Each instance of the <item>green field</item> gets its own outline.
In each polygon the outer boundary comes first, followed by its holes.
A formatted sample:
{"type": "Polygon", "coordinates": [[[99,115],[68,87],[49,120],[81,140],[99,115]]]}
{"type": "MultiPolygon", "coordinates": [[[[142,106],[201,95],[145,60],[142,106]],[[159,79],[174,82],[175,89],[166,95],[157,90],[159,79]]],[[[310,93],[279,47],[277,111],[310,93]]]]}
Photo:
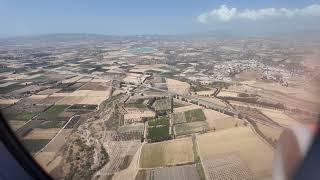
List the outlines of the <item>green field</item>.
{"type": "Polygon", "coordinates": [[[34,153],[35,153],[44,147],[50,140],[51,139],[22,139],[21,141],[24,146],[27,150],[33,154],[34,153]]]}
{"type": "Polygon", "coordinates": [[[97,105],[93,105],[81,104],[75,104],[73,105],[67,109],[74,110],[95,110],[97,107],[97,105]]]}
{"type": "Polygon", "coordinates": [[[169,133],[169,127],[167,126],[164,126],[160,127],[149,127],[148,130],[148,139],[149,139],[153,142],[157,141],[166,140],[170,138],[169,133]]]}
{"type": "Polygon", "coordinates": [[[12,84],[8,86],[4,87],[0,87],[0,94],[5,94],[21,88],[25,86],[18,83],[15,84],[12,84]]]}
{"type": "Polygon", "coordinates": [[[183,104],[182,103],[174,102],[173,102],[173,108],[177,108],[187,106],[183,104]]]}
{"type": "Polygon", "coordinates": [[[38,114],[40,113],[38,112],[24,112],[19,114],[14,118],[17,120],[29,120],[38,114]]]}
{"type": "Polygon", "coordinates": [[[143,105],[144,99],[138,99],[134,101],[130,101],[132,102],[128,101],[130,102],[125,106],[130,107],[145,108],[147,107],[144,103],[143,105]]]}
{"type": "Polygon", "coordinates": [[[169,119],[167,117],[163,116],[153,119],[149,120],[148,123],[149,126],[169,126],[169,119]]]}
{"type": "Polygon", "coordinates": [[[37,119],[41,119],[51,121],[57,120],[57,116],[61,113],[67,108],[70,106],[68,105],[56,105],[43,112],[37,117],[37,119]]]}
{"type": "Polygon", "coordinates": [[[203,109],[194,109],[196,110],[192,110],[185,112],[186,121],[189,122],[199,121],[203,121],[206,120],[205,116],[202,110],[203,109]]]}
{"type": "Polygon", "coordinates": [[[199,91],[206,91],[213,90],[209,88],[201,85],[196,85],[198,86],[192,86],[191,89],[196,92],[199,91]]]}
{"type": "Polygon", "coordinates": [[[39,126],[36,127],[39,128],[45,129],[54,128],[62,128],[66,122],[64,121],[46,121],[42,122],[39,126]]]}

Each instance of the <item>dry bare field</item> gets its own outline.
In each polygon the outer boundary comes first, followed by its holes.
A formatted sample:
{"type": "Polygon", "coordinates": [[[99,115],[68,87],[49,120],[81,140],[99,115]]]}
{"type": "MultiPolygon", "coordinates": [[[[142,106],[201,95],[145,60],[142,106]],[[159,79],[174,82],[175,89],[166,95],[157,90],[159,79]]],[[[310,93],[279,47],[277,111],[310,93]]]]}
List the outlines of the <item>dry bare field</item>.
{"type": "Polygon", "coordinates": [[[220,91],[217,96],[222,97],[238,97],[238,93],[237,92],[227,91],[220,91]]]}
{"type": "Polygon", "coordinates": [[[237,126],[243,126],[243,121],[241,121],[241,120],[225,114],[209,109],[204,109],[203,111],[206,117],[206,122],[207,120],[210,129],[220,130],[221,129],[231,128],[237,126]]]}
{"type": "Polygon", "coordinates": [[[295,120],[285,114],[284,112],[276,110],[268,109],[264,108],[260,108],[260,111],[265,115],[274,121],[278,123],[283,126],[291,126],[298,125],[301,123],[299,123],[295,120]]]}
{"type": "Polygon", "coordinates": [[[63,99],[59,100],[56,104],[60,105],[64,104],[68,105],[79,104],[87,104],[98,105],[109,97],[111,92],[111,89],[110,89],[106,91],[86,90],[77,90],[72,93],[56,93],[52,95],[53,97],[61,95],[62,96],[66,94],[68,94],[63,99]]]}
{"type": "Polygon", "coordinates": [[[105,99],[106,101],[106,97],[84,97],[80,103],[78,104],[86,104],[93,105],[97,105],[101,104],[105,99]]]}
{"type": "Polygon", "coordinates": [[[261,75],[259,72],[252,70],[248,70],[244,71],[240,73],[235,76],[235,79],[239,81],[245,81],[258,79],[262,76],[261,75]]]}
{"type": "Polygon", "coordinates": [[[55,128],[45,129],[36,128],[34,129],[26,135],[23,139],[52,139],[57,133],[60,129],[59,128],[55,128]]]}
{"type": "Polygon", "coordinates": [[[201,107],[196,105],[187,105],[189,106],[177,107],[179,108],[174,108],[174,112],[180,113],[178,112],[184,112],[196,109],[201,109],[201,107]]]}
{"type": "Polygon", "coordinates": [[[0,104],[9,104],[7,105],[13,104],[19,101],[21,99],[0,99],[0,104]]]}
{"type": "Polygon", "coordinates": [[[166,78],[166,82],[168,89],[169,92],[173,92],[175,93],[182,94],[186,95],[189,94],[190,90],[190,85],[188,83],[172,79],[166,78]]]}
{"type": "Polygon", "coordinates": [[[198,98],[203,100],[208,101],[212,103],[214,103],[221,106],[226,107],[227,105],[221,100],[217,98],[211,97],[207,97],[197,96],[198,98]]]}
{"type": "Polygon", "coordinates": [[[213,157],[219,155],[226,155],[230,153],[238,153],[240,158],[244,165],[248,167],[253,174],[256,179],[266,178],[271,176],[271,172],[273,156],[273,149],[263,141],[248,127],[239,127],[225,130],[197,135],[197,142],[200,156],[202,160],[213,157]]]}
{"type": "Polygon", "coordinates": [[[101,79],[97,78],[95,78],[90,81],[90,82],[97,83],[106,83],[111,81],[109,80],[101,79]]]}
{"type": "Polygon", "coordinates": [[[309,92],[309,90],[302,87],[299,88],[295,87],[288,87],[282,86],[278,84],[269,83],[261,82],[257,82],[251,86],[262,90],[264,91],[259,91],[261,96],[265,97],[269,97],[273,99],[283,103],[289,106],[296,106],[303,109],[308,109],[312,110],[315,109],[315,112],[320,106],[320,99],[318,98],[320,94],[318,93],[309,92]]]}
{"type": "Polygon", "coordinates": [[[144,168],[165,167],[166,166],[181,164],[192,162],[194,161],[194,158],[192,146],[193,146],[191,138],[180,138],[182,139],[177,139],[163,142],[148,144],[144,144],[141,155],[140,160],[140,168],[144,168]]]}
{"type": "Polygon", "coordinates": [[[268,126],[265,125],[260,123],[258,123],[256,124],[259,130],[267,137],[272,139],[273,140],[278,140],[283,130],[282,128],[275,128],[268,126]]]}
{"type": "Polygon", "coordinates": [[[103,91],[93,90],[77,90],[72,93],[71,92],[71,96],[79,96],[94,97],[106,97],[110,96],[111,90],[110,92],[110,87],[107,91],[101,90],[103,91]]]}
{"type": "Polygon", "coordinates": [[[72,129],[64,129],[53,139],[52,139],[43,150],[45,152],[58,152],[63,145],[67,142],[67,138],[68,138],[72,131],[72,129]]]}
{"type": "Polygon", "coordinates": [[[85,98],[86,97],[78,96],[69,96],[65,97],[62,99],[56,102],[57,105],[70,105],[77,104],[81,104],[82,102],[85,98]]]}
{"type": "Polygon", "coordinates": [[[14,130],[16,130],[23,126],[26,122],[24,121],[13,120],[9,120],[8,122],[10,127],[14,130]]]}
{"type": "Polygon", "coordinates": [[[56,154],[55,152],[41,152],[34,156],[35,159],[46,172],[49,173],[55,168],[58,166],[62,159],[61,155],[55,158],[56,154]]]}
{"type": "Polygon", "coordinates": [[[91,81],[93,78],[87,77],[85,77],[80,79],[76,82],[82,82],[86,83],[91,81]]]}
{"type": "Polygon", "coordinates": [[[314,68],[315,66],[319,66],[320,64],[319,59],[320,55],[319,51],[320,53],[320,49],[319,48],[315,48],[313,49],[314,53],[304,55],[303,58],[302,64],[307,67],[310,68],[314,68]]]}

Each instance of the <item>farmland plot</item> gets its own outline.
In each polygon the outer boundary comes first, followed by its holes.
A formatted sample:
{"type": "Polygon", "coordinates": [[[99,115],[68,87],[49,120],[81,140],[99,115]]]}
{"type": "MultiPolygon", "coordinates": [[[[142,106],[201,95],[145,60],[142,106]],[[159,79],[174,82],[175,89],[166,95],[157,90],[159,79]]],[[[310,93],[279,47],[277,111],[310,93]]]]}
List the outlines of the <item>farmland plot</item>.
{"type": "Polygon", "coordinates": [[[43,150],[45,152],[58,152],[67,141],[67,139],[71,133],[73,131],[70,129],[64,129],[51,141],[50,142],[43,150]]]}
{"type": "Polygon", "coordinates": [[[182,139],[178,139],[167,141],[157,143],[147,144],[143,146],[139,164],[141,168],[148,168],[161,167],[173,165],[182,164],[193,162],[194,162],[194,158],[192,146],[192,142],[191,138],[180,138],[182,139]]]}
{"type": "Polygon", "coordinates": [[[43,90],[37,93],[39,95],[50,95],[57,92],[61,90],[62,89],[47,89],[43,90]]]}
{"type": "Polygon", "coordinates": [[[151,177],[154,177],[154,180],[165,180],[163,179],[170,180],[168,179],[177,180],[200,180],[200,178],[197,172],[195,165],[185,165],[183,166],[176,166],[172,167],[158,168],[151,171],[151,177]]]}
{"type": "Polygon", "coordinates": [[[231,128],[237,126],[243,126],[243,122],[239,119],[233,117],[216,111],[209,109],[205,109],[203,110],[206,117],[206,122],[207,120],[210,129],[214,129],[217,130],[231,128]]]}
{"type": "Polygon", "coordinates": [[[187,111],[196,109],[200,109],[200,107],[196,105],[188,105],[190,106],[186,106],[175,108],[174,107],[174,112],[186,112],[187,111]]]}
{"type": "Polygon", "coordinates": [[[52,139],[57,133],[60,129],[59,128],[55,128],[45,129],[36,128],[34,129],[25,136],[24,139],[52,139]]]}
{"type": "Polygon", "coordinates": [[[187,122],[185,116],[183,112],[176,112],[178,113],[173,113],[172,116],[172,120],[173,124],[187,123],[185,122],[187,122]]]}
{"type": "Polygon", "coordinates": [[[275,110],[267,109],[261,109],[261,112],[268,117],[274,121],[280,124],[281,125],[285,126],[289,127],[288,126],[298,125],[301,123],[299,123],[295,120],[288,116],[283,112],[275,110]]]}
{"type": "Polygon", "coordinates": [[[59,119],[57,118],[59,115],[60,114],[66,110],[69,106],[67,105],[56,105],[48,109],[44,112],[42,112],[38,117],[37,115],[37,119],[52,121],[55,121],[59,119]]]}
{"type": "Polygon", "coordinates": [[[204,114],[202,110],[203,109],[196,109],[188,111],[187,111],[183,114],[185,114],[186,121],[189,122],[200,121],[204,121],[206,119],[204,114]]]}
{"type": "Polygon", "coordinates": [[[9,122],[8,120],[9,126],[10,126],[12,130],[16,130],[23,126],[26,122],[23,121],[11,120],[9,122]]]}
{"type": "Polygon", "coordinates": [[[108,91],[110,89],[110,85],[109,87],[106,83],[98,83],[91,82],[87,83],[80,88],[79,90],[95,90],[104,91],[108,91]]]}
{"type": "Polygon", "coordinates": [[[214,156],[204,157],[202,161],[203,163],[205,173],[207,176],[208,180],[223,180],[227,179],[248,180],[253,180],[254,178],[253,174],[250,170],[242,160],[237,152],[233,152],[231,153],[227,153],[222,155],[218,155],[214,156]]]}
{"type": "Polygon", "coordinates": [[[169,93],[170,92],[172,92],[184,95],[186,95],[190,93],[190,85],[188,83],[172,79],[166,78],[166,81],[169,93]]]}
{"type": "Polygon", "coordinates": [[[208,126],[207,122],[203,121],[197,121],[195,122],[188,123],[176,124],[174,127],[175,134],[178,136],[180,135],[193,134],[191,133],[203,132],[207,131],[209,129],[208,126]]]}
{"type": "MultiPolygon", "coordinates": [[[[211,133],[207,133],[203,134],[197,136],[197,142],[200,156],[203,162],[207,158],[219,155],[227,155],[235,152],[239,154],[239,158],[241,159],[245,166],[247,166],[253,174],[254,179],[271,178],[271,173],[273,157],[273,149],[259,137],[248,127],[238,127],[219,131],[211,133]]],[[[207,173],[206,175],[208,178],[209,176],[207,173]]],[[[211,165],[207,165],[208,168],[211,165]]]]}
{"type": "Polygon", "coordinates": [[[140,140],[135,140],[133,141],[109,141],[105,143],[104,144],[105,149],[106,149],[109,156],[109,162],[100,170],[98,174],[105,175],[110,175],[121,170],[121,165],[122,167],[126,156],[133,156],[137,151],[141,145],[141,144],[140,140]]]}

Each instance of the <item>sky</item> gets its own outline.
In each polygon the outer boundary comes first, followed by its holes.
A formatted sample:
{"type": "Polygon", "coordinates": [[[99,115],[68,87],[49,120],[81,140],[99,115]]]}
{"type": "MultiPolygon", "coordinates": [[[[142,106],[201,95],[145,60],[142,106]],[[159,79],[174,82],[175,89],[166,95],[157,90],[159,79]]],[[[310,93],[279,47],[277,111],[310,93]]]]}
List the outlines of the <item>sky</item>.
{"type": "Polygon", "coordinates": [[[0,36],[9,36],[32,35],[56,33],[90,33],[112,35],[163,34],[179,34],[198,33],[216,31],[245,32],[251,33],[260,32],[276,32],[289,31],[320,30],[320,0],[308,0],[304,1],[298,0],[227,0],[223,1],[217,0],[0,0],[0,36]]]}

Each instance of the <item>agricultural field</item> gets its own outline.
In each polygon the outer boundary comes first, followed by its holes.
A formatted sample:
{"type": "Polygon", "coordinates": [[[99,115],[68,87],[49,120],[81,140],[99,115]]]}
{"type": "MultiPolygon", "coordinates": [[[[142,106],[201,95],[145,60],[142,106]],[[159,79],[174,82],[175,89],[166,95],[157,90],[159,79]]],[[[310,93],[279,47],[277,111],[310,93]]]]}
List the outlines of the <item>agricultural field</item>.
{"type": "Polygon", "coordinates": [[[287,127],[290,126],[299,125],[300,123],[288,116],[284,113],[285,112],[269,109],[261,109],[260,111],[269,118],[283,126],[287,127]]]}
{"type": "Polygon", "coordinates": [[[70,135],[72,131],[72,129],[63,129],[55,138],[51,140],[51,141],[43,150],[43,152],[58,152],[62,147],[65,143],[67,143],[68,138],[70,135]]]}
{"type": "Polygon", "coordinates": [[[217,96],[222,97],[238,97],[239,95],[239,93],[238,92],[226,91],[220,91],[217,96]]]}
{"type": "Polygon", "coordinates": [[[196,169],[195,165],[185,165],[181,166],[174,166],[170,167],[158,168],[150,170],[140,170],[138,174],[137,175],[135,180],[182,180],[200,180],[200,178],[196,169]]]}
{"type": "Polygon", "coordinates": [[[184,112],[196,109],[199,109],[200,107],[196,105],[189,105],[185,106],[176,108],[174,108],[174,112],[184,112]]]}
{"type": "Polygon", "coordinates": [[[186,120],[186,118],[184,112],[176,112],[171,115],[172,123],[173,124],[179,124],[188,122],[186,120]]]}
{"type": "Polygon", "coordinates": [[[39,114],[39,116],[37,116],[37,119],[42,120],[52,121],[56,121],[58,120],[58,116],[66,110],[69,106],[70,105],[56,105],[39,114]]]}
{"type": "Polygon", "coordinates": [[[128,103],[125,105],[128,107],[144,108],[145,108],[147,107],[146,102],[148,100],[142,99],[130,99],[128,103]]]}
{"type": "Polygon", "coordinates": [[[43,129],[37,128],[35,128],[31,130],[28,134],[23,137],[23,139],[52,139],[57,133],[60,129],[58,128],[43,129]]]}
{"type": "Polygon", "coordinates": [[[202,121],[206,120],[206,118],[202,110],[203,109],[196,109],[192,110],[184,112],[185,117],[187,122],[202,121]]]}
{"type": "Polygon", "coordinates": [[[141,144],[140,140],[133,140],[131,141],[108,141],[104,143],[104,146],[107,152],[109,157],[109,161],[103,168],[99,170],[98,174],[105,175],[111,175],[123,169],[128,166],[131,162],[134,156],[141,146],[141,144]]]}
{"type": "Polygon", "coordinates": [[[45,146],[50,140],[51,139],[22,139],[21,142],[28,151],[32,154],[33,154],[37,152],[45,146]]]}
{"type": "Polygon", "coordinates": [[[144,130],[144,123],[132,123],[134,124],[125,125],[118,128],[118,132],[122,133],[126,133],[137,132],[143,134],[144,130]]]}
{"type": "Polygon", "coordinates": [[[62,93],[71,93],[78,89],[85,84],[83,83],[75,83],[71,84],[69,86],[65,87],[64,87],[59,91],[57,92],[62,93]]]}
{"type": "Polygon", "coordinates": [[[16,103],[21,99],[1,99],[0,97],[0,104],[3,105],[1,104],[10,105],[16,103]]]}
{"type": "Polygon", "coordinates": [[[92,111],[97,109],[97,105],[81,104],[76,104],[71,106],[67,109],[69,110],[80,111],[84,110],[82,111],[92,111]]]}
{"type": "Polygon", "coordinates": [[[61,90],[62,89],[47,89],[43,90],[37,93],[39,95],[50,95],[57,92],[61,90]]]}
{"type": "Polygon", "coordinates": [[[55,152],[38,152],[34,157],[37,162],[45,171],[49,173],[55,169],[59,164],[62,160],[62,156],[57,156],[59,157],[55,158],[56,154],[55,152]]]}
{"type": "Polygon", "coordinates": [[[4,87],[0,87],[0,94],[5,94],[19,89],[24,87],[26,86],[18,83],[15,84],[12,84],[4,87]]]}
{"type": "Polygon", "coordinates": [[[80,88],[79,90],[89,90],[104,91],[109,91],[111,87],[105,83],[97,83],[93,82],[89,82],[87,83],[81,87],[80,88]]]}
{"type": "Polygon", "coordinates": [[[197,142],[200,156],[203,163],[205,172],[207,177],[212,177],[214,173],[220,171],[219,166],[214,164],[219,163],[226,164],[225,168],[232,167],[222,171],[228,172],[228,174],[239,175],[240,172],[244,172],[244,177],[251,177],[251,174],[256,179],[271,178],[271,173],[273,157],[274,152],[272,147],[266,143],[248,127],[238,127],[214,132],[197,135],[197,142]],[[248,166],[248,169],[244,168],[248,166]]]}
{"type": "Polygon", "coordinates": [[[225,129],[234,127],[239,126],[243,126],[244,122],[239,119],[233,117],[216,111],[209,109],[204,109],[203,111],[206,117],[206,120],[208,123],[209,128],[215,130],[225,129]]]}
{"type": "Polygon", "coordinates": [[[87,90],[77,90],[71,93],[55,93],[54,96],[67,96],[57,102],[56,104],[63,105],[83,104],[100,105],[104,100],[108,99],[109,96],[111,92],[111,90],[107,91],[103,91],[87,90]]]}
{"type": "MultiPolygon", "coordinates": [[[[280,137],[281,133],[283,132],[283,128],[277,128],[271,127],[260,123],[256,123],[257,127],[261,132],[262,133],[263,133],[266,138],[270,140],[267,141],[271,142],[277,142],[280,137]]],[[[275,144],[277,143],[273,143],[275,144]]]]}
{"type": "Polygon", "coordinates": [[[193,151],[192,147],[193,145],[191,138],[180,138],[182,139],[178,139],[161,142],[148,144],[144,144],[144,145],[142,149],[140,160],[140,164],[139,162],[141,168],[149,168],[162,167],[180,164],[184,164],[194,162],[194,158],[193,151]]]}
{"type": "Polygon", "coordinates": [[[147,138],[152,142],[160,141],[170,139],[169,124],[169,119],[166,117],[157,117],[159,118],[152,119],[148,121],[148,134],[147,138]]]}
{"type": "Polygon", "coordinates": [[[78,104],[82,104],[83,100],[84,102],[85,97],[79,96],[67,96],[65,97],[64,97],[55,104],[60,105],[69,105],[78,104]]]}
{"type": "Polygon", "coordinates": [[[169,92],[172,92],[184,95],[190,94],[190,85],[188,83],[180,81],[173,79],[166,78],[166,82],[167,86],[169,92]]]}
{"type": "Polygon", "coordinates": [[[9,120],[8,122],[11,129],[15,131],[16,130],[22,127],[26,122],[24,121],[13,120],[9,120]]]}
{"type": "Polygon", "coordinates": [[[149,127],[160,126],[169,126],[169,121],[168,117],[164,116],[160,116],[160,117],[153,119],[149,120],[148,123],[149,127]]]}
{"type": "Polygon", "coordinates": [[[2,110],[2,113],[4,117],[8,120],[20,120],[25,121],[29,120],[45,110],[51,106],[45,105],[37,105],[19,104],[18,103],[2,110]]]}
{"type": "Polygon", "coordinates": [[[174,128],[175,135],[179,136],[182,135],[192,134],[193,133],[204,132],[208,130],[209,130],[208,125],[209,124],[205,121],[196,121],[194,122],[178,124],[175,125],[174,128]]]}

